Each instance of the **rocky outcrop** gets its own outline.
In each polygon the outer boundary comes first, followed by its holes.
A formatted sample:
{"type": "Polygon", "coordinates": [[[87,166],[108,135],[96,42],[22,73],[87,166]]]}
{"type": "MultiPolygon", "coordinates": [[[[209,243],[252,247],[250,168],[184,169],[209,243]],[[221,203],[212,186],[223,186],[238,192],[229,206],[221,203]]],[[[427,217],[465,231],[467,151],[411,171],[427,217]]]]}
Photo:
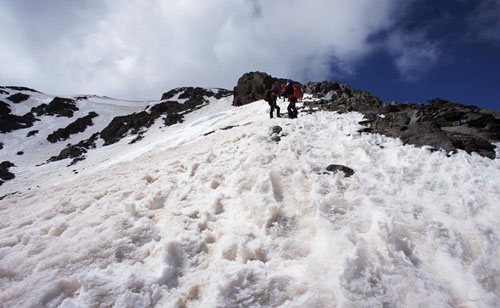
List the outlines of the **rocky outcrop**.
{"type": "Polygon", "coordinates": [[[169,100],[174,98],[177,99],[186,99],[189,101],[202,101],[200,100],[206,101],[206,98],[214,97],[218,99],[232,95],[232,91],[224,89],[218,88],[213,89],[209,89],[197,87],[183,87],[177,88],[171,90],[167,92],[162,95],[161,100],[169,100]]]}
{"type": "Polygon", "coordinates": [[[32,113],[28,113],[22,116],[19,116],[11,114],[11,110],[8,104],[4,102],[0,101],[0,133],[5,133],[20,129],[31,127],[36,120],[32,113]]]}
{"type": "Polygon", "coordinates": [[[239,95],[241,104],[244,105],[264,98],[264,93],[266,89],[270,89],[273,83],[277,81],[284,84],[287,80],[273,77],[265,73],[261,72],[249,72],[240,77],[234,90],[234,99],[239,95]]]}
{"type": "Polygon", "coordinates": [[[387,136],[400,138],[406,144],[413,144],[419,146],[430,146],[436,150],[442,149],[448,152],[455,152],[458,148],[469,153],[475,152],[492,159],[496,156],[494,143],[500,141],[500,117],[498,112],[473,106],[467,106],[437,98],[429,101],[429,104],[395,103],[385,104],[378,98],[367,92],[354,89],[332,81],[333,82],[311,83],[306,84],[304,88],[306,93],[312,94],[321,100],[310,104],[324,110],[343,112],[356,111],[364,114],[366,120],[359,123],[368,126],[362,132],[380,133],[387,136]]]}
{"type": "Polygon", "coordinates": [[[48,135],[47,139],[49,142],[54,143],[68,139],[70,135],[79,133],[84,132],[86,128],[93,125],[92,119],[98,116],[98,114],[94,112],[91,112],[86,116],[78,119],[68,125],[67,127],[59,129],[49,135],[48,135]]]}
{"type": "Polygon", "coordinates": [[[30,96],[26,94],[21,93],[17,93],[15,94],[8,97],[7,96],[7,100],[9,100],[13,102],[14,103],[20,103],[28,99],[29,99],[30,96]]]}
{"type": "Polygon", "coordinates": [[[165,114],[164,123],[165,126],[169,126],[174,124],[183,122],[184,118],[182,112],[195,110],[199,106],[205,103],[204,99],[193,98],[180,105],[177,101],[168,101],[157,104],[141,112],[119,117],[115,117],[107,127],[103,129],[100,135],[104,141],[104,145],[114,144],[130,133],[139,135],[134,142],[141,139],[146,129],[150,127],[157,119],[165,114]]]}
{"type": "Polygon", "coordinates": [[[2,161],[4,162],[0,163],[0,184],[1,186],[4,182],[12,179],[16,177],[15,176],[13,173],[9,172],[10,167],[16,166],[14,164],[8,161],[2,161]]]}
{"type": "Polygon", "coordinates": [[[39,116],[44,115],[56,116],[61,117],[72,117],[75,111],[80,110],[76,107],[76,103],[74,99],[56,97],[48,104],[42,104],[36,107],[32,108],[31,112],[39,116]]]}

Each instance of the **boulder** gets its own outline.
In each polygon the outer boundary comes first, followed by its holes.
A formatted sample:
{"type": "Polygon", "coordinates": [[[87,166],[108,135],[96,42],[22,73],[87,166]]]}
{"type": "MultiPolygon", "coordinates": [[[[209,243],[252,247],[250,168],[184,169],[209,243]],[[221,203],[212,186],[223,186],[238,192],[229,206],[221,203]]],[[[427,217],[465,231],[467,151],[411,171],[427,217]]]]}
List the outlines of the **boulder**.
{"type": "Polygon", "coordinates": [[[264,93],[266,89],[270,89],[273,83],[277,82],[284,83],[288,80],[284,79],[279,79],[262,72],[249,72],[240,77],[233,91],[234,92],[233,105],[234,103],[234,99],[239,95],[241,104],[244,105],[264,98],[264,93]]]}
{"type": "Polygon", "coordinates": [[[334,174],[340,171],[343,172],[345,177],[349,177],[353,175],[354,174],[354,170],[348,167],[342,165],[332,164],[328,166],[327,165],[326,170],[329,172],[333,172],[334,174]]]}

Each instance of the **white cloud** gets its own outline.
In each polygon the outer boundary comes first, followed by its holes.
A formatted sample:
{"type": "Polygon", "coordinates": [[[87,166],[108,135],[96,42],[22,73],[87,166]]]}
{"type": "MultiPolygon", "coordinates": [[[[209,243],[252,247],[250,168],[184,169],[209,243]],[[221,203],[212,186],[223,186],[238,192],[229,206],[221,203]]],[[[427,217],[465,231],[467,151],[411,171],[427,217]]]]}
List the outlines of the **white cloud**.
{"type": "Polygon", "coordinates": [[[429,71],[429,69],[435,65],[438,59],[440,52],[438,44],[426,40],[424,33],[420,32],[408,33],[396,31],[389,38],[386,47],[395,58],[395,64],[399,71],[402,78],[406,81],[415,81],[423,77],[423,75],[429,71]]]}
{"type": "MultiPolygon", "coordinates": [[[[289,77],[299,80],[321,80],[330,75],[339,76],[352,73],[358,60],[372,51],[375,46],[367,38],[380,31],[389,29],[397,19],[396,12],[405,3],[401,0],[322,0],[310,1],[288,0],[197,0],[103,1],[91,0],[74,2],[20,0],[0,4],[0,23],[1,61],[9,63],[0,70],[0,84],[21,84],[57,94],[94,93],[124,98],[147,99],[157,98],[165,91],[173,87],[188,85],[232,87],[240,75],[250,70],[262,70],[277,76],[289,77]]],[[[437,55],[423,43],[423,49],[398,49],[398,67],[404,72],[411,72],[415,69],[414,58],[428,61],[437,55]]]]}
{"type": "Polygon", "coordinates": [[[472,32],[468,34],[470,39],[477,39],[496,42],[496,43],[500,43],[500,0],[483,0],[479,6],[473,11],[471,13],[467,18],[471,31],[472,32]]]}

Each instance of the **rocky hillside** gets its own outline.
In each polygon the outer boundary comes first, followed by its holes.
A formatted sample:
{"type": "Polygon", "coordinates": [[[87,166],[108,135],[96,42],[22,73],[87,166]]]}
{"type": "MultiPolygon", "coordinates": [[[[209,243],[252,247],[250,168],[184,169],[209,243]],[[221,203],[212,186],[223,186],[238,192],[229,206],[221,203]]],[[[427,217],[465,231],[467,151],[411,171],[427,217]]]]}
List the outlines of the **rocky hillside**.
{"type": "Polygon", "coordinates": [[[500,142],[500,112],[492,110],[483,109],[475,106],[467,106],[437,98],[429,100],[428,104],[398,103],[384,103],[378,98],[367,92],[353,89],[348,86],[334,82],[324,82],[320,83],[309,83],[304,86],[305,92],[310,94],[319,99],[308,106],[316,107],[320,110],[336,111],[341,113],[355,111],[364,114],[365,120],[361,123],[367,126],[362,132],[377,133],[392,137],[400,138],[405,144],[413,144],[419,146],[429,146],[436,150],[442,149],[448,152],[455,152],[459,149],[470,153],[475,152],[481,155],[494,159],[496,147],[494,143],[500,142]]]}
{"type": "Polygon", "coordinates": [[[160,101],[137,102],[117,100],[98,96],[74,96],[54,97],[26,87],[0,87],[0,150],[3,160],[0,165],[0,185],[15,178],[16,169],[20,171],[67,159],[70,166],[84,159],[89,151],[98,147],[112,145],[126,138],[128,143],[134,143],[142,139],[149,127],[157,122],[166,127],[183,122],[185,115],[205,106],[212,100],[230,96],[232,92],[222,89],[208,89],[188,87],[175,89],[163,94],[160,101]]]}

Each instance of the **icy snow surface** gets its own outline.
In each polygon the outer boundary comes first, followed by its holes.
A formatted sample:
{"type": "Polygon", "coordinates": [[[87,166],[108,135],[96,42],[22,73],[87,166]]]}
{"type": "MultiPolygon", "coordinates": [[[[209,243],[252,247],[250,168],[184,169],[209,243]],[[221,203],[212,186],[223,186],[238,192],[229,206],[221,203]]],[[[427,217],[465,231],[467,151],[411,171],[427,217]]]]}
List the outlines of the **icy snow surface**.
{"type": "Polygon", "coordinates": [[[259,102],[238,108],[229,107],[231,99],[213,100],[208,106],[187,115],[184,123],[165,128],[159,122],[149,130],[142,141],[132,145],[125,141],[89,152],[86,160],[66,169],[67,160],[25,170],[24,175],[4,184],[11,190],[22,191],[0,200],[0,307],[394,307],[497,307],[500,300],[500,180],[500,161],[461,152],[451,156],[401,144],[399,140],[372,134],[357,134],[362,115],[355,113],[342,114],[321,112],[301,113],[297,120],[268,118],[268,104],[259,102]],[[327,174],[325,168],[331,164],[342,164],[353,169],[356,173],[347,179],[343,173],[327,174]],[[271,140],[270,127],[280,125],[283,129],[280,143],[271,140]]]}

